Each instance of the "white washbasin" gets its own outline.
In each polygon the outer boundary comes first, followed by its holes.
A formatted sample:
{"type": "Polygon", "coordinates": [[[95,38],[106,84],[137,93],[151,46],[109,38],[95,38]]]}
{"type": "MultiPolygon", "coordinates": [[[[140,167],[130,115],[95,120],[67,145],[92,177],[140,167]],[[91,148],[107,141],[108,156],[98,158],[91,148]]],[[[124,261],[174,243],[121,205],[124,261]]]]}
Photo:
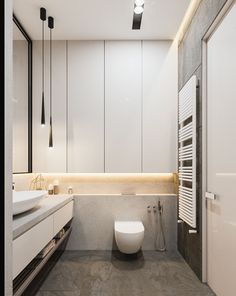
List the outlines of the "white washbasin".
{"type": "Polygon", "coordinates": [[[48,191],[42,190],[37,190],[33,191],[13,191],[13,215],[19,214],[29,210],[33,208],[39,203],[42,198],[46,196],[47,192],[48,191]]]}

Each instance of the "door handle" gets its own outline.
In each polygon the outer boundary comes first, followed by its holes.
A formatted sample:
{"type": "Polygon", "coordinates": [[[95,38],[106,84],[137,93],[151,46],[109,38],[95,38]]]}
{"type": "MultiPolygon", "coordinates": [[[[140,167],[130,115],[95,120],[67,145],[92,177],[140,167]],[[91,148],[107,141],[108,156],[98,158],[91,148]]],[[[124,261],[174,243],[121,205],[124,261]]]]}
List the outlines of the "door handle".
{"type": "Polygon", "coordinates": [[[205,192],[205,198],[209,199],[214,200],[216,199],[216,195],[213,193],[209,192],[205,192]]]}

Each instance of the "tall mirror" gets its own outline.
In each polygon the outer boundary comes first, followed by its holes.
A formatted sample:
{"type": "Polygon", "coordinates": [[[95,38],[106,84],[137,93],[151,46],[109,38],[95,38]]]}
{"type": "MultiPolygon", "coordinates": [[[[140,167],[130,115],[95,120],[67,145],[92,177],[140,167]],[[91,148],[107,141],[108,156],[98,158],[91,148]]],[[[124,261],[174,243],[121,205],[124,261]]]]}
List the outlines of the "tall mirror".
{"type": "Polygon", "coordinates": [[[16,17],[13,15],[13,173],[27,173],[32,172],[32,42],[28,35],[16,17]]]}

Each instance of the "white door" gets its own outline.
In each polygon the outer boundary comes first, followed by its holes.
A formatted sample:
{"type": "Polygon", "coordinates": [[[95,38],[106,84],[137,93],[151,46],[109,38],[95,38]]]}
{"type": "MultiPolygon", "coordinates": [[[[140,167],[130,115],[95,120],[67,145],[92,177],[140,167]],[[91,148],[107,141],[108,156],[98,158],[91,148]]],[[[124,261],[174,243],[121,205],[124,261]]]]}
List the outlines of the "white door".
{"type": "Polygon", "coordinates": [[[236,5],[234,5],[224,18],[207,43],[207,192],[215,193],[216,199],[214,200],[207,199],[207,281],[209,285],[218,296],[236,296],[236,5]]]}

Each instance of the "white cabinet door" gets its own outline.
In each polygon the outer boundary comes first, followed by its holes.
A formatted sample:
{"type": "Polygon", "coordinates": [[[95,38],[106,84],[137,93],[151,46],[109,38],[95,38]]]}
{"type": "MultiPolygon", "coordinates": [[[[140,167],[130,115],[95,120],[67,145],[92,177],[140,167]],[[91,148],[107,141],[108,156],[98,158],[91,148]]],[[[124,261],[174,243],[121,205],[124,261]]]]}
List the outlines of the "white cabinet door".
{"type": "Polygon", "coordinates": [[[69,41],[68,44],[68,172],[87,173],[95,173],[104,172],[104,41],[69,41]]]}
{"type": "Polygon", "coordinates": [[[141,92],[142,88],[141,67],[141,41],[107,41],[105,44],[105,171],[109,173],[134,173],[141,172],[141,103],[142,99],[141,92]]]}
{"type": "Polygon", "coordinates": [[[53,237],[53,215],[51,215],[35,226],[13,241],[13,280],[30,262],[47,244],[53,237]]]}
{"type": "Polygon", "coordinates": [[[53,232],[55,236],[73,217],[73,209],[74,201],[71,201],[60,209],[54,213],[53,218],[53,232]]]}
{"type": "Polygon", "coordinates": [[[143,173],[168,173],[176,171],[176,161],[177,137],[176,133],[177,129],[177,71],[177,44],[167,41],[143,41],[143,173]]]}
{"type": "Polygon", "coordinates": [[[45,105],[46,127],[41,127],[41,111],[42,89],[42,60],[41,53],[42,55],[41,42],[39,41],[34,41],[33,44],[33,172],[45,172],[43,173],[51,172],[66,172],[66,105],[67,107],[66,98],[66,41],[53,41],[52,78],[52,98],[53,100],[52,105],[53,127],[53,142],[54,146],[53,149],[49,149],[49,42],[45,42],[45,105]]]}

